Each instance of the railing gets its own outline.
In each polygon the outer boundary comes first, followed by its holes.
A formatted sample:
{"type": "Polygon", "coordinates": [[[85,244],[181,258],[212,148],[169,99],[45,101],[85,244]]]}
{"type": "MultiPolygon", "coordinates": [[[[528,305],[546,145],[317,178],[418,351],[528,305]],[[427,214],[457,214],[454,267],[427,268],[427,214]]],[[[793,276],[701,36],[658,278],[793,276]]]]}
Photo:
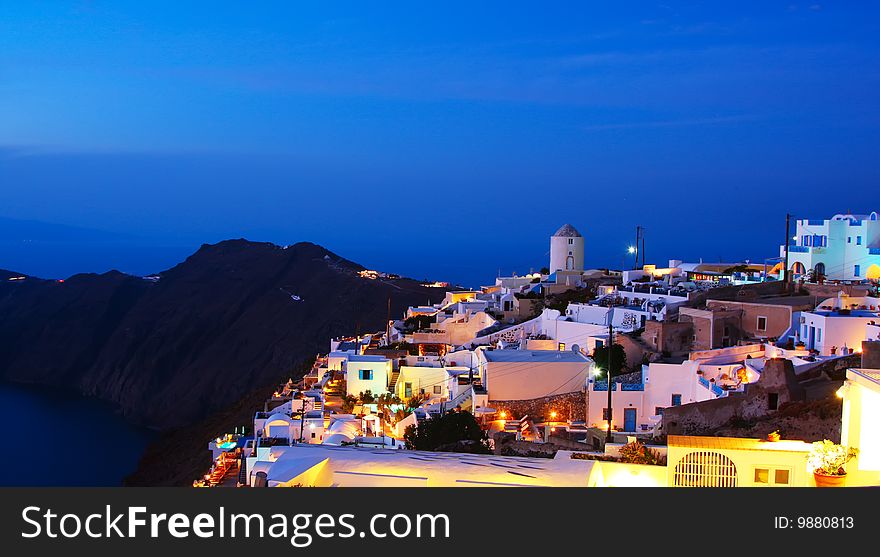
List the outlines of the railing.
{"type": "Polygon", "coordinates": [[[869,255],[880,255],[880,247],[869,247],[868,250],[869,255]]]}
{"type": "Polygon", "coordinates": [[[809,249],[811,249],[807,246],[789,246],[787,251],[794,253],[809,253],[809,249]]]}
{"type": "Polygon", "coordinates": [[[711,387],[710,383],[705,377],[701,376],[698,379],[699,384],[708,389],[711,387]]]}
{"type": "Polygon", "coordinates": [[[644,391],[644,385],[640,383],[629,384],[625,383],[621,385],[621,391],[644,391]]]}
{"type": "MultiPolygon", "coordinates": [[[[607,381],[597,381],[593,383],[592,391],[607,391],[607,381]]],[[[617,383],[612,383],[612,391],[617,391],[617,383]]]]}
{"type": "Polygon", "coordinates": [[[716,384],[713,384],[710,390],[714,394],[719,397],[726,395],[726,391],[716,384]]]}

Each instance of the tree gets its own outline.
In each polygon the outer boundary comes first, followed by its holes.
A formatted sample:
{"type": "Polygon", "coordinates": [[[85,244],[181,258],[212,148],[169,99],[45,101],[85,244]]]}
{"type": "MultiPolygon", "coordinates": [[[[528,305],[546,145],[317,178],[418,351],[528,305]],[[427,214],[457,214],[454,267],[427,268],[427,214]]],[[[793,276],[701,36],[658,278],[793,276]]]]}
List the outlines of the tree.
{"type": "Polygon", "coordinates": [[[467,411],[452,411],[440,416],[431,418],[426,420],[416,427],[411,425],[407,427],[404,433],[404,438],[407,448],[418,450],[442,450],[446,447],[464,442],[469,445],[473,452],[488,453],[489,447],[486,434],[480,427],[475,417],[467,411]]]}
{"type": "Polygon", "coordinates": [[[354,408],[358,401],[357,397],[349,394],[344,397],[343,396],[341,408],[343,414],[349,414],[353,412],[354,408]]]}
{"type": "Polygon", "coordinates": [[[359,399],[362,404],[370,404],[374,402],[375,398],[371,391],[369,389],[364,392],[359,393],[359,399]]]}
{"type": "MultiPolygon", "coordinates": [[[[626,354],[622,345],[616,343],[612,345],[611,361],[612,371],[612,377],[620,375],[627,366],[626,354]]],[[[598,367],[607,371],[608,363],[608,346],[602,346],[594,348],[592,358],[598,367]]]]}
{"type": "Polygon", "coordinates": [[[549,268],[547,267],[543,267],[540,269],[540,273],[543,275],[549,275],[550,273],[549,268]]]}

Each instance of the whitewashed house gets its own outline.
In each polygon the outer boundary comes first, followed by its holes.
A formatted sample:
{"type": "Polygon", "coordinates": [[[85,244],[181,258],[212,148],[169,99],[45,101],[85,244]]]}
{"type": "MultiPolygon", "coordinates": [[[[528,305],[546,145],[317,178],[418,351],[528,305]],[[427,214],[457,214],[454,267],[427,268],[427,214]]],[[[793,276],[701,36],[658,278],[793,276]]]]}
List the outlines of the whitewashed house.
{"type": "MultiPolygon", "coordinates": [[[[788,246],[789,258],[789,269],[795,278],[804,276],[810,271],[823,275],[826,280],[860,281],[865,279],[876,280],[880,279],[880,217],[876,211],[866,215],[838,214],[829,219],[800,219],[795,221],[795,230],[788,246]]],[[[781,246],[780,256],[784,254],[785,246],[781,246]]]]}

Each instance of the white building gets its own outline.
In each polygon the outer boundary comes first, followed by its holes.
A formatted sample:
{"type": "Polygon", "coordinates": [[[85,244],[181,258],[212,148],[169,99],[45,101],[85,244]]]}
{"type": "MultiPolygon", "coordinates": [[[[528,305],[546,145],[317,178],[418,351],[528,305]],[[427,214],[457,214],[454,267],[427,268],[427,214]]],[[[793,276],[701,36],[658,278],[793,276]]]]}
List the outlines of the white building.
{"type": "Polygon", "coordinates": [[[870,369],[848,369],[847,380],[839,392],[843,402],[841,444],[859,449],[859,454],[847,467],[848,476],[852,476],[852,481],[848,481],[848,485],[880,485],[880,433],[878,429],[880,425],[880,370],[870,369]]]}
{"type": "Polygon", "coordinates": [[[880,320],[880,299],[869,297],[855,297],[847,296],[842,293],[837,297],[827,299],[819,304],[815,310],[808,312],[801,312],[798,320],[797,339],[805,344],[806,348],[815,350],[824,355],[841,354],[843,349],[857,349],[870,333],[869,327],[880,320]]]}
{"type": "Polygon", "coordinates": [[[392,362],[383,356],[375,355],[350,355],[346,362],[345,373],[347,394],[356,396],[369,390],[372,394],[377,396],[387,392],[389,383],[392,373],[392,362]]]}
{"type": "Polygon", "coordinates": [[[580,233],[570,224],[565,224],[557,230],[550,240],[550,265],[549,269],[552,274],[558,271],[584,271],[584,239],[580,233]]]}
{"type": "MultiPolygon", "coordinates": [[[[789,268],[794,277],[800,277],[812,270],[821,274],[828,280],[860,281],[865,279],[876,280],[880,279],[880,218],[876,211],[866,215],[839,214],[825,220],[801,219],[796,221],[796,228],[788,248],[789,254],[789,268]]],[[[785,246],[781,246],[780,255],[784,255],[785,246]]]]}
{"type": "Polygon", "coordinates": [[[584,391],[592,361],[581,353],[570,350],[557,351],[551,350],[482,350],[478,351],[479,363],[479,374],[488,393],[490,401],[526,400],[567,393],[584,391]]]}

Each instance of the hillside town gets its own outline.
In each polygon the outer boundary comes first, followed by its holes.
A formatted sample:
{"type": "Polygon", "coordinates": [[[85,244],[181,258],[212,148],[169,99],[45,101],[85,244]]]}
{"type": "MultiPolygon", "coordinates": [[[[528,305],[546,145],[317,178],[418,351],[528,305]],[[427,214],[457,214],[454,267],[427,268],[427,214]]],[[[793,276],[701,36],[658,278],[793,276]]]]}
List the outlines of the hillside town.
{"type": "MultiPolygon", "coordinates": [[[[569,223],[550,236],[549,263],[537,272],[496,277],[494,284],[476,289],[454,289],[440,282],[424,286],[447,289],[441,303],[412,306],[382,330],[331,339],[305,376],[282,383],[247,423],[210,441],[211,468],[192,484],[199,487],[416,486],[553,486],[784,487],[880,485],[880,270],[880,218],[876,212],[794,220],[778,255],[755,262],[708,263],[673,260],[662,266],[644,260],[644,235],[630,249],[631,269],[587,269],[588,239],[569,223]]],[[[382,280],[386,273],[364,269],[361,280],[382,280]]]]}

